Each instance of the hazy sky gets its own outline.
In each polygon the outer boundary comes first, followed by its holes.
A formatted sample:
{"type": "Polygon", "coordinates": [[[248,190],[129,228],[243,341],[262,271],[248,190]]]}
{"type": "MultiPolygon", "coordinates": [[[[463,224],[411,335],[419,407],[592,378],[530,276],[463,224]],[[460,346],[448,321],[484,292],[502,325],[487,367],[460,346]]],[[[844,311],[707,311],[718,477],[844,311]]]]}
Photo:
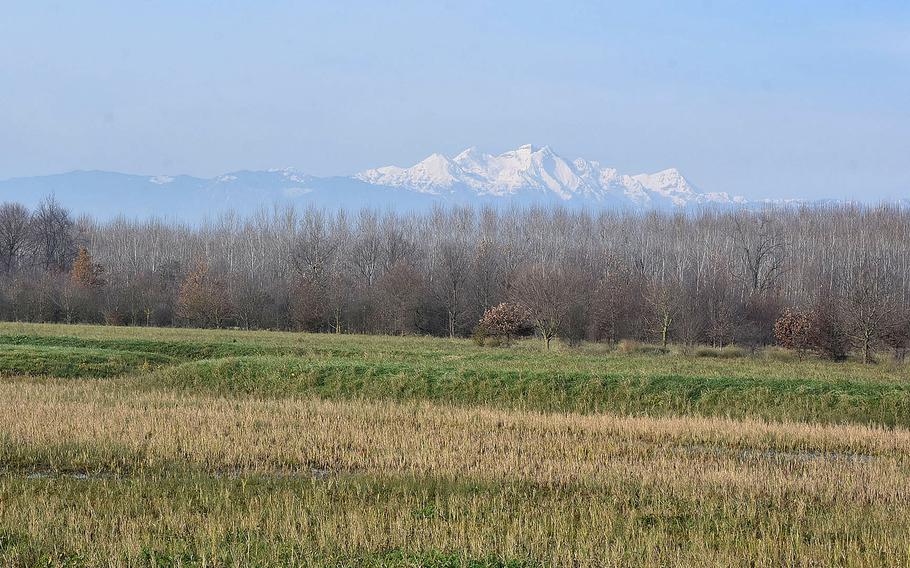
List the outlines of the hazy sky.
{"type": "Polygon", "coordinates": [[[6,1],[0,2],[0,178],[86,169],[107,169],[134,173],[214,175],[233,170],[293,166],[315,175],[344,174],[386,164],[408,165],[435,151],[453,154],[470,145],[495,153],[526,143],[548,144],[566,158],[585,157],[634,173],[676,166],[703,190],[736,192],[751,197],[910,197],[910,1],[652,2],[355,2],[211,1],[6,1]]]}

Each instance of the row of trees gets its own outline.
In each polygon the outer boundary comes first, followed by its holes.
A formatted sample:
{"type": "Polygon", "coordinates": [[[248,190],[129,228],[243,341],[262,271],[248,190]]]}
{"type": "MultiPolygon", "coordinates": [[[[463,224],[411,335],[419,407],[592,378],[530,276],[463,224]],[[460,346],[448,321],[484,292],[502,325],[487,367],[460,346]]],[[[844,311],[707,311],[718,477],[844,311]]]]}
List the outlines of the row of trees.
{"type": "Polygon", "coordinates": [[[0,205],[0,317],[13,320],[107,322],[112,324],[301,329],[312,331],[467,336],[488,309],[508,301],[522,307],[542,339],[617,341],[624,338],[654,341],[756,346],[775,343],[775,325],[787,309],[811,316],[816,330],[824,316],[868,356],[883,345],[900,346],[910,304],[910,211],[895,207],[835,206],[668,214],[588,213],[549,208],[502,210],[442,207],[425,214],[276,209],[244,218],[232,213],[198,226],[152,219],[99,221],[86,217],[76,219],[51,198],[32,211],[12,202],[0,205]]]}

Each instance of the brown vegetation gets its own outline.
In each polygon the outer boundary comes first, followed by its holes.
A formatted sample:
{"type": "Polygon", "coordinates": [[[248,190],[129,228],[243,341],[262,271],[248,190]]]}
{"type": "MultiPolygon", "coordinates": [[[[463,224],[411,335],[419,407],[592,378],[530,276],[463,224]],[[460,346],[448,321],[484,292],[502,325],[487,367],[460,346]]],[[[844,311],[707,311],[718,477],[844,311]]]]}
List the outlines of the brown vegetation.
{"type": "MultiPolygon", "coordinates": [[[[574,566],[681,564],[867,564],[883,558],[904,559],[910,495],[910,433],[857,426],[826,426],[717,419],[558,415],[409,403],[301,400],[226,399],[164,392],[131,392],[127,384],[46,381],[44,383],[0,382],[0,460],[15,477],[0,479],[0,528],[26,531],[30,543],[77,554],[92,565],[114,557],[134,557],[151,546],[163,555],[189,549],[216,565],[221,556],[277,565],[290,561],[266,553],[292,541],[298,563],[318,564],[317,554],[354,556],[376,554],[391,548],[412,552],[456,550],[468,557],[494,557],[574,566]],[[239,524],[259,545],[234,549],[229,537],[239,524]]],[[[27,548],[6,549],[8,561],[27,548]]]]}
{"type": "Polygon", "coordinates": [[[524,305],[512,302],[504,302],[485,311],[478,324],[479,330],[482,334],[501,338],[507,343],[514,337],[528,334],[532,330],[531,313],[524,305]]]}
{"type": "Polygon", "coordinates": [[[820,207],[727,212],[707,211],[689,215],[570,212],[559,208],[502,211],[450,208],[417,215],[280,210],[243,219],[231,214],[198,228],[147,222],[73,220],[65,209],[49,199],[33,212],[10,202],[0,207],[0,318],[32,321],[104,321],[134,325],[189,325],[364,333],[411,333],[466,337],[487,310],[506,301],[527,306],[538,335],[549,345],[557,336],[569,343],[630,340],[721,346],[736,344],[753,349],[775,342],[774,326],[787,307],[803,306],[816,321],[812,349],[836,359],[852,350],[869,363],[886,347],[902,355],[910,319],[910,215],[902,208],[820,207]],[[97,291],[76,299],[72,287],[78,281],[97,291]]]}

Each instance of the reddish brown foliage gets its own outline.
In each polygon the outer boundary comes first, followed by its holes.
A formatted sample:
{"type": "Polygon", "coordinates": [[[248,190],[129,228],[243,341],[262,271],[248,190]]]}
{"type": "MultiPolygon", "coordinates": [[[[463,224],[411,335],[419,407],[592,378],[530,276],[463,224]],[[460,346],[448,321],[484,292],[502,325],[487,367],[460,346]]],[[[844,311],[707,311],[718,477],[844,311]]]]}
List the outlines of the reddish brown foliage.
{"type": "Polygon", "coordinates": [[[99,264],[94,263],[91,255],[85,247],[81,247],[71,269],[70,275],[72,283],[77,286],[86,289],[93,289],[102,287],[104,283],[102,276],[104,272],[104,268],[99,264]]]}
{"type": "Polygon", "coordinates": [[[511,337],[528,334],[532,330],[531,317],[530,311],[522,304],[510,302],[504,302],[485,311],[479,322],[479,326],[489,335],[505,337],[507,339],[511,337]]]}
{"type": "Polygon", "coordinates": [[[778,320],[774,323],[774,335],[779,345],[785,348],[799,351],[803,351],[809,348],[811,340],[811,316],[805,312],[787,308],[778,320]]]}
{"type": "Polygon", "coordinates": [[[231,305],[224,282],[213,273],[206,262],[199,262],[194,270],[188,274],[179,291],[177,305],[177,316],[182,320],[193,325],[220,327],[231,314],[231,305]]]}

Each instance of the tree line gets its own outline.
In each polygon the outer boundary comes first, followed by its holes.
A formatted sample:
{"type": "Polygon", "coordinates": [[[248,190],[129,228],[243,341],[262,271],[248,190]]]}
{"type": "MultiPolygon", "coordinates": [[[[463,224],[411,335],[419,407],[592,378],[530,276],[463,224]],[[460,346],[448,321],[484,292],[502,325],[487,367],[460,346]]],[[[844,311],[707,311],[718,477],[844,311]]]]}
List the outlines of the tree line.
{"type": "Polygon", "coordinates": [[[17,203],[0,204],[0,319],[23,321],[104,323],[115,325],[230,327],[348,333],[425,334],[456,337],[472,335],[485,312],[504,303],[516,305],[547,344],[556,336],[567,342],[636,340],[754,347],[778,343],[814,350],[837,359],[853,349],[867,357],[886,347],[902,355],[910,333],[910,211],[894,206],[834,205],[678,213],[581,212],[555,208],[480,209],[442,206],[426,213],[276,208],[245,217],[230,213],[198,226],[156,219],[99,221],[88,216],[76,217],[50,197],[32,211],[17,203]],[[787,329],[814,329],[810,335],[787,336],[787,329]]]}

